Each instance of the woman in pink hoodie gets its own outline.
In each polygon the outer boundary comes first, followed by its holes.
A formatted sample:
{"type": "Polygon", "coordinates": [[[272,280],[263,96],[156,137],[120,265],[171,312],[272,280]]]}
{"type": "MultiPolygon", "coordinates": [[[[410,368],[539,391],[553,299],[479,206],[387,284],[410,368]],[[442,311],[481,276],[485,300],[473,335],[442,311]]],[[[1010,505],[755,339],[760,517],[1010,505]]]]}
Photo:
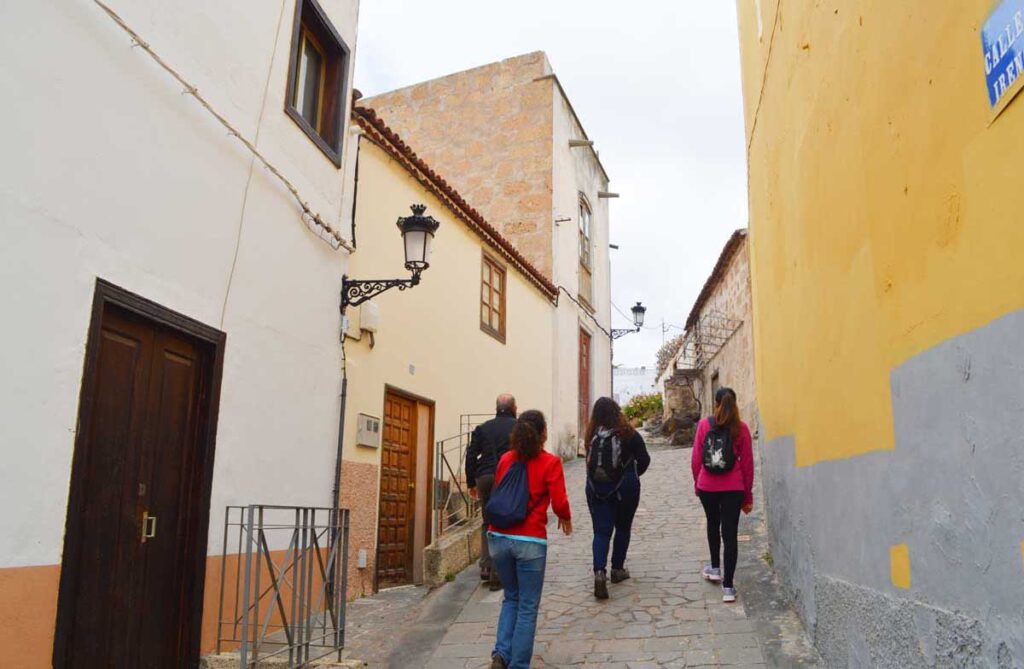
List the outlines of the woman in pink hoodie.
{"type": "Polygon", "coordinates": [[[702,574],[705,579],[723,585],[723,602],[735,602],[737,593],[733,581],[738,555],[737,536],[740,512],[750,513],[753,502],[752,492],[754,473],[751,435],[747,425],[740,419],[735,391],[724,386],[715,393],[715,414],[700,421],[692,448],[691,464],[696,492],[703,506],[707,520],[707,534],[712,562],[704,567],[702,574]],[[724,576],[720,564],[721,543],[724,543],[724,576]]]}

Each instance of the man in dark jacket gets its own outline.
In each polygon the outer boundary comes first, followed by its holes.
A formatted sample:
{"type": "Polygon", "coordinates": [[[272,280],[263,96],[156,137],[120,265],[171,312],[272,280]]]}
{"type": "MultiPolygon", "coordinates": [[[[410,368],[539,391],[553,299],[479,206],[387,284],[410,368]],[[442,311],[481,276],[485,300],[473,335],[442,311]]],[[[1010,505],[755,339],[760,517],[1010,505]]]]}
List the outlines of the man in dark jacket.
{"type": "MultiPolygon", "coordinates": [[[[476,427],[472,434],[471,442],[466,452],[465,467],[467,484],[471,497],[480,501],[481,508],[485,508],[494,485],[494,477],[498,461],[509,448],[509,438],[516,420],[517,410],[515,399],[511,394],[501,394],[496,401],[496,416],[476,427]]],[[[492,569],[487,542],[487,523],[485,519],[482,528],[482,541],[480,562],[481,580],[489,580],[491,590],[500,590],[500,583],[492,569]]]]}

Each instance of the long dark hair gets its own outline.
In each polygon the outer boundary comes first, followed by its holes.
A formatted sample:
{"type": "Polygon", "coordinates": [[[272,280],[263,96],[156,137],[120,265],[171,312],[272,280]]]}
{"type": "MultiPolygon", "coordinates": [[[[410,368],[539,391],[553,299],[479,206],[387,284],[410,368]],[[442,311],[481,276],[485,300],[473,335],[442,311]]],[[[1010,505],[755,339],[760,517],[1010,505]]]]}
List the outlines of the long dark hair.
{"type": "Polygon", "coordinates": [[[620,439],[625,439],[631,436],[634,430],[625,417],[619,405],[612,399],[608,397],[601,397],[596,401],[592,410],[586,433],[586,439],[585,443],[588,448],[598,430],[602,429],[619,432],[620,439]]]}
{"type": "Polygon", "coordinates": [[[510,436],[511,448],[517,453],[520,460],[525,462],[536,457],[542,450],[544,443],[544,435],[546,431],[546,420],[542,412],[535,410],[529,410],[522,413],[517,419],[510,436]]]}
{"type": "Polygon", "coordinates": [[[738,437],[740,430],[741,420],[737,404],[737,399],[735,391],[728,387],[720,387],[715,394],[715,400],[714,421],[717,426],[727,426],[733,438],[738,437]]]}

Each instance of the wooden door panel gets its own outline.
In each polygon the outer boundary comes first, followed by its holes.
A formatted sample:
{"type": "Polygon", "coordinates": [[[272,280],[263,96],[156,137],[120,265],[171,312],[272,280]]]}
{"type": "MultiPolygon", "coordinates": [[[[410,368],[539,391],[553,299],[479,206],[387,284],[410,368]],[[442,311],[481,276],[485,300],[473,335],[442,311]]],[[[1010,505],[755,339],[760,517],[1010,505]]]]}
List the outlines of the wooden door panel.
{"type": "Polygon", "coordinates": [[[391,585],[410,582],[412,554],[411,547],[414,518],[411,510],[415,469],[414,455],[415,451],[416,405],[411,400],[389,393],[385,399],[384,424],[382,443],[381,493],[378,538],[377,570],[378,584],[391,585]]]}
{"type": "Polygon", "coordinates": [[[77,557],[79,570],[90,576],[77,581],[73,611],[69,618],[74,621],[70,637],[74,650],[70,664],[77,666],[113,666],[124,660],[134,642],[134,622],[131,616],[113,617],[96,602],[103,602],[111,609],[130,611],[138,605],[135,570],[140,562],[136,508],[137,455],[144,419],[144,404],[153,337],[152,330],[115,311],[106,316],[101,330],[96,378],[96,396],[89,425],[88,449],[83,460],[85,491],[78,509],[82,531],[77,557]]]}
{"type": "Polygon", "coordinates": [[[591,335],[581,328],[579,344],[579,381],[578,394],[579,410],[579,427],[580,443],[585,450],[587,444],[581,444],[585,438],[586,429],[589,421],[590,399],[590,385],[591,335]]]}
{"type": "Polygon", "coordinates": [[[159,666],[168,657],[181,657],[184,638],[177,631],[184,629],[189,613],[189,555],[194,548],[190,539],[188,511],[196,488],[195,448],[201,365],[198,348],[191,340],[163,330],[157,336],[148,398],[147,417],[147,438],[143,445],[143,467],[140,475],[147,488],[144,498],[147,512],[156,518],[155,536],[146,540],[144,548],[147,556],[141,594],[149,609],[147,625],[142,626],[138,648],[139,666],[159,666]]]}

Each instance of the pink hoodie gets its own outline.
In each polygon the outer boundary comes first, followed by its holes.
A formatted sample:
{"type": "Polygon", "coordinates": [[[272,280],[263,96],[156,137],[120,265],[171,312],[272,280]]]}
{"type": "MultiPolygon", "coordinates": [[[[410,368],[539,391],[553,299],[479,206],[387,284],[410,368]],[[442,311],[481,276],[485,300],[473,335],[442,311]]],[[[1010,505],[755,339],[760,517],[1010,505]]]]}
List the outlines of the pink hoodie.
{"type": "Polygon", "coordinates": [[[710,474],[703,468],[702,448],[705,437],[711,428],[708,417],[699,422],[694,441],[691,459],[691,466],[696,490],[710,492],[741,491],[745,493],[745,504],[753,504],[752,490],[754,477],[754,466],[752,452],[752,439],[748,426],[741,421],[740,436],[734,445],[737,461],[733,469],[723,474],[710,474]]]}

